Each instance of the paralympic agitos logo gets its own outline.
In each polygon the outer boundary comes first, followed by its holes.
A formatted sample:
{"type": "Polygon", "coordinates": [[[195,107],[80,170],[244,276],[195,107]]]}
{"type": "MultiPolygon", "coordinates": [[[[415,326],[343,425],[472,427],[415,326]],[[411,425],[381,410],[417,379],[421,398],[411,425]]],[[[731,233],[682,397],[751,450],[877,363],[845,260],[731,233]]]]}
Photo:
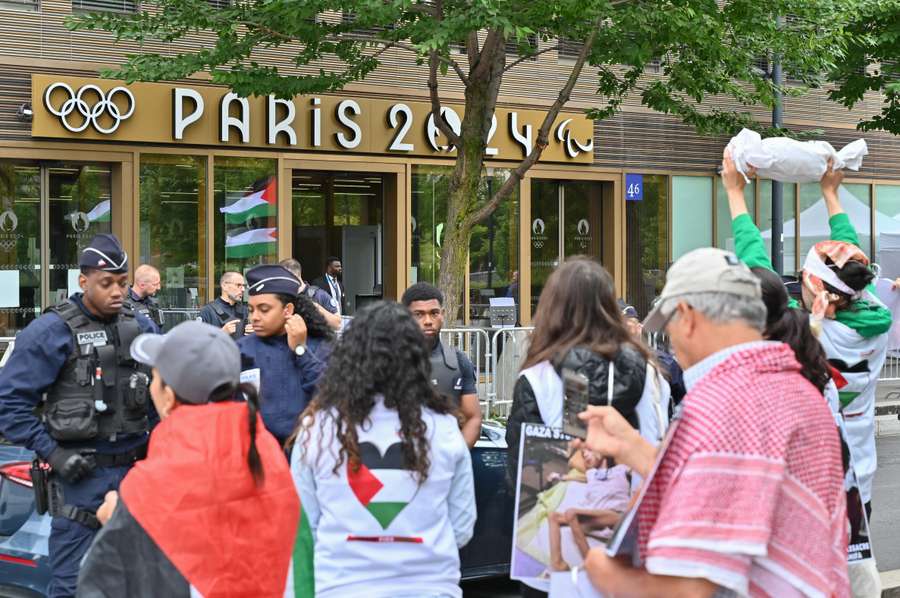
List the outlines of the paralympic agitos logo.
{"type": "Polygon", "coordinates": [[[111,134],[117,130],[121,123],[134,113],[136,102],[132,92],[125,87],[118,86],[106,92],[94,84],[83,85],[76,91],[66,83],[58,82],[47,87],[43,97],[45,108],[52,114],[60,118],[62,125],[71,132],[80,133],[92,125],[95,130],[102,134],[111,134]],[[121,94],[128,106],[124,112],[115,102],[116,94],[121,94]],[[63,103],[52,97],[57,89],[65,91],[63,103]]]}

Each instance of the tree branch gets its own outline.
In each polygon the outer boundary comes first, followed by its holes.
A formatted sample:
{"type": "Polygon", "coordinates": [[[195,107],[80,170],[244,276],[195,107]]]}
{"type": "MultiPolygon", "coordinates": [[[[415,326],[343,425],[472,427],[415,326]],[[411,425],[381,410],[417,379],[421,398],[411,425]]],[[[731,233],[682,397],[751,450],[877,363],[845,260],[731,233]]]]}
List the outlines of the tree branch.
{"type": "Polygon", "coordinates": [[[536,59],[540,55],[550,51],[556,50],[560,49],[558,44],[543,49],[531,55],[521,57],[510,64],[503,69],[504,73],[510,70],[516,66],[524,61],[536,59]]]}
{"type": "Polygon", "coordinates": [[[519,184],[528,170],[538,161],[543,151],[548,144],[548,139],[551,126],[558,116],[561,109],[566,104],[586,62],[589,54],[602,24],[602,18],[598,18],[593,29],[582,47],[568,78],[556,99],[547,112],[539,130],[535,144],[531,151],[513,171],[509,177],[487,203],[469,217],[468,221],[473,224],[487,218],[497,207],[519,184]]]}
{"type": "Polygon", "coordinates": [[[437,79],[438,61],[439,57],[436,51],[431,51],[429,61],[429,73],[428,86],[430,94],[432,113],[436,126],[447,138],[449,142],[459,150],[462,144],[460,136],[454,132],[441,113],[441,103],[438,91],[438,83],[437,79]]]}

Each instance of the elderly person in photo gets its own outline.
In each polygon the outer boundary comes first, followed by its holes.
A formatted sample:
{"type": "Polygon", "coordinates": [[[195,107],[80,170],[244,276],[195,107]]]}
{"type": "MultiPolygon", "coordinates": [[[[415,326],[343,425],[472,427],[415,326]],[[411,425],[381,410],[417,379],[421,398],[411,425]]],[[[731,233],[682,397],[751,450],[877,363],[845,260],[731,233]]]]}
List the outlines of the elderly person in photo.
{"type": "Polygon", "coordinates": [[[778,596],[849,596],[846,557],[846,520],[839,438],[829,409],[818,390],[804,376],[791,348],[780,342],[762,340],[766,317],[758,279],[732,253],[706,247],[683,256],[671,268],[659,303],[645,322],[645,330],[667,332],[683,372],[688,392],[667,450],[661,455],[610,407],[592,407],[581,416],[589,422],[587,447],[627,465],[645,477],[660,458],[638,511],[640,568],[628,566],[595,548],[584,564],[592,583],[607,596],[778,596]]]}

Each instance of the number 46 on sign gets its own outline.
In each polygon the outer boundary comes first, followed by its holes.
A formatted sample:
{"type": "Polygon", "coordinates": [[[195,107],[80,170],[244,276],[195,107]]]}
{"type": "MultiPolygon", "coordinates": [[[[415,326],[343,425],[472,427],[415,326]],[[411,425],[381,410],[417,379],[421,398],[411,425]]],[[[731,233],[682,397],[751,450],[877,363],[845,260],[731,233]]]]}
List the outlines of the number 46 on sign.
{"type": "Polygon", "coordinates": [[[643,175],[637,174],[626,174],[625,179],[625,193],[627,201],[641,201],[643,198],[643,175]]]}

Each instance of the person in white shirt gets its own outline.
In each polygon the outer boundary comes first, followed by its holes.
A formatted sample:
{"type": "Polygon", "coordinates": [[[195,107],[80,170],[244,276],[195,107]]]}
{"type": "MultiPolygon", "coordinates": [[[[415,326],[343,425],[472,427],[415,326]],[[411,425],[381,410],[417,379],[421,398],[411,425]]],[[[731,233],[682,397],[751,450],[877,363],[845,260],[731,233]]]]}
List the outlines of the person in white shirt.
{"type": "Polygon", "coordinates": [[[429,597],[461,598],[459,549],[471,539],[476,518],[473,476],[470,455],[448,400],[434,392],[429,376],[429,356],[417,325],[407,309],[395,302],[380,302],[362,310],[351,323],[333,353],[316,397],[304,413],[294,437],[291,468],[312,538],[316,597],[366,596],[370,598],[429,597]]]}

